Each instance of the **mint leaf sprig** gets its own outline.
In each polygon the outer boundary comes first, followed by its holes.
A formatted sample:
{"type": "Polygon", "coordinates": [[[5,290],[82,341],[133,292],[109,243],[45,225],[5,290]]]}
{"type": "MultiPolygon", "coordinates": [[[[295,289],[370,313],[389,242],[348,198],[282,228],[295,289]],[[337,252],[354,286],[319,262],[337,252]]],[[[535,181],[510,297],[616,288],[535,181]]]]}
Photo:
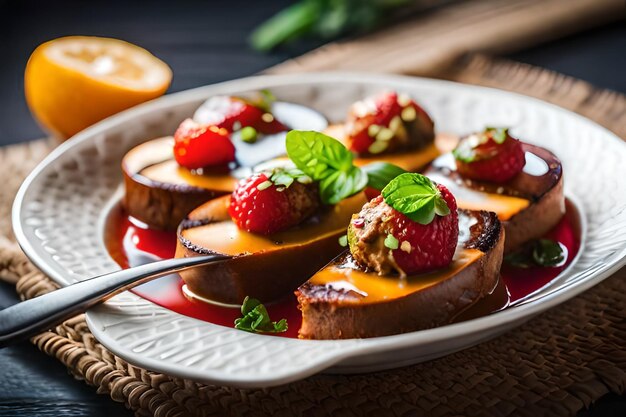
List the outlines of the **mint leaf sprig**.
{"type": "Polygon", "coordinates": [[[257,333],[276,333],[285,332],[288,328],[286,319],[282,319],[277,322],[272,322],[264,305],[257,299],[246,297],[243,302],[241,309],[243,317],[236,319],[234,323],[236,329],[257,333]]]}
{"type": "Polygon", "coordinates": [[[450,210],[447,204],[436,185],[427,177],[423,175],[415,173],[404,173],[391,180],[381,193],[386,203],[396,210],[404,214],[412,220],[424,225],[431,223],[435,215],[444,216],[450,214],[450,210]]]}
{"type": "Polygon", "coordinates": [[[558,267],[563,265],[567,259],[567,250],[561,243],[548,239],[538,239],[527,244],[519,250],[512,252],[504,257],[504,260],[508,265],[519,268],[542,267],[558,267]]]}
{"type": "Polygon", "coordinates": [[[323,204],[334,204],[361,191],[367,186],[380,190],[396,176],[407,171],[388,163],[378,163],[370,164],[362,168],[355,166],[353,162],[354,156],[342,143],[320,132],[291,130],[287,135],[286,140],[287,154],[297,167],[314,181],[320,181],[320,196],[323,204]]]}

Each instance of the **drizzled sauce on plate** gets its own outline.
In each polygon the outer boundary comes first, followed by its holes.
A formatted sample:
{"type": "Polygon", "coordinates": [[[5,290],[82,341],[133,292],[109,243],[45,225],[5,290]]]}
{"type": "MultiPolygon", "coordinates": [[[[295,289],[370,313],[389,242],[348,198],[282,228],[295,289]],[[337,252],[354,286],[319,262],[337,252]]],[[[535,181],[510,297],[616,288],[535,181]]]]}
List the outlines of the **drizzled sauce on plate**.
{"type": "MultiPolygon", "coordinates": [[[[455,321],[461,321],[493,313],[513,305],[546,285],[559,275],[575,258],[580,246],[580,225],[577,212],[572,202],[566,201],[566,215],[561,220],[545,237],[558,242],[566,249],[567,260],[559,267],[534,267],[523,269],[503,264],[500,282],[492,294],[479,301],[458,316],[455,321]]],[[[176,232],[166,232],[151,229],[140,222],[127,216],[118,205],[110,214],[107,227],[106,244],[110,254],[121,267],[125,268],[164,258],[173,257],[176,245],[176,232]]],[[[195,299],[186,298],[183,291],[184,282],[176,273],[138,286],[131,290],[135,294],[163,307],[183,315],[232,328],[234,320],[241,316],[239,308],[206,303],[195,299]]],[[[289,295],[280,301],[265,304],[272,320],[287,319],[289,330],[276,336],[296,338],[301,322],[301,317],[295,296],[289,295]]]]}

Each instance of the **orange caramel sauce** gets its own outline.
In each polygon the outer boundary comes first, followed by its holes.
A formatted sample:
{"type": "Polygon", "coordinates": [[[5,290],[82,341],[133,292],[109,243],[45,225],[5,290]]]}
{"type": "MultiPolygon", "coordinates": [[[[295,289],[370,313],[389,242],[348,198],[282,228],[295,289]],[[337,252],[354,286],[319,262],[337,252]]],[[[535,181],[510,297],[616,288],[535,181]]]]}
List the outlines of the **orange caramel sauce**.
{"type": "Polygon", "coordinates": [[[132,173],[133,178],[138,181],[148,183],[152,182],[165,184],[188,185],[200,188],[228,192],[234,189],[238,180],[227,168],[201,174],[195,173],[179,165],[173,158],[173,147],[174,139],[170,137],[165,137],[141,144],[129,151],[123,159],[122,164],[127,172],[132,173]]]}
{"type": "Polygon", "coordinates": [[[429,273],[411,276],[401,279],[396,276],[380,276],[374,272],[365,272],[350,264],[332,265],[321,270],[308,281],[315,285],[323,285],[337,289],[352,290],[363,296],[358,302],[363,303],[371,303],[403,297],[415,292],[420,291],[436,284],[458,273],[466,267],[485,255],[480,250],[459,248],[455,254],[452,262],[448,267],[429,273]]]}
{"type": "Polygon", "coordinates": [[[200,175],[192,173],[191,171],[180,166],[175,160],[171,159],[163,162],[152,165],[140,171],[139,175],[143,176],[152,181],[170,184],[189,185],[200,188],[214,190],[229,192],[235,189],[238,179],[229,173],[204,174],[200,175]]]}
{"type": "Polygon", "coordinates": [[[434,181],[445,186],[455,197],[458,207],[471,210],[485,210],[495,212],[500,220],[504,221],[508,220],[516,214],[528,207],[531,204],[529,200],[522,198],[479,191],[462,186],[443,175],[434,172],[428,173],[428,177],[434,181]]]}
{"type": "Polygon", "coordinates": [[[370,163],[384,161],[396,165],[410,172],[416,172],[424,167],[434,159],[440,155],[440,151],[434,143],[425,148],[401,153],[385,154],[376,155],[372,157],[359,157],[354,159],[354,164],[358,166],[362,166],[370,163]]]}
{"type": "Polygon", "coordinates": [[[237,255],[247,253],[255,253],[271,251],[300,245],[338,233],[346,229],[353,213],[358,212],[367,200],[362,192],[358,194],[342,201],[311,220],[295,228],[267,236],[247,232],[240,229],[230,220],[213,223],[187,229],[182,232],[183,236],[194,244],[205,248],[209,248],[217,252],[230,255],[237,255]]]}

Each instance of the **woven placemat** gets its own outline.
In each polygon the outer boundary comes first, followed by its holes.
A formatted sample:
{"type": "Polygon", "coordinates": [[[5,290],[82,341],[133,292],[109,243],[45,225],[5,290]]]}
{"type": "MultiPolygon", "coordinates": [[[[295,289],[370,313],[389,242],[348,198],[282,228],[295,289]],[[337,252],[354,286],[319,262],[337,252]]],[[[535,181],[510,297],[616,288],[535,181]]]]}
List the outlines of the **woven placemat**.
{"type": "MultiPolygon", "coordinates": [[[[499,338],[437,360],[396,370],[353,376],[319,375],[288,385],[262,390],[238,389],[200,384],[134,367],[105,349],[90,333],[82,314],[31,340],[39,349],[65,364],[74,376],[135,411],[137,415],[176,416],[254,416],[335,415],[410,416],[487,415],[491,416],[528,415],[571,416],[609,392],[623,394],[626,386],[626,269],[615,275],[578,297],[548,312],[499,338]]],[[[592,118],[626,138],[626,98],[618,94],[594,89],[586,83],[529,66],[475,56],[459,61],[445,72],[446,78],[524,92],[559,104],[592,118]]],[[[0,193],[0,278],[16,283],[16,289],[22,298],[30,298],[53,290],[57,287],[29,262],[13,241],[9,223],[10,203],[21,180],[50,149],[50,143],[39,141],[24,145],[12,146],[0,150],[0,175],[6,181],[0,193]]]]}

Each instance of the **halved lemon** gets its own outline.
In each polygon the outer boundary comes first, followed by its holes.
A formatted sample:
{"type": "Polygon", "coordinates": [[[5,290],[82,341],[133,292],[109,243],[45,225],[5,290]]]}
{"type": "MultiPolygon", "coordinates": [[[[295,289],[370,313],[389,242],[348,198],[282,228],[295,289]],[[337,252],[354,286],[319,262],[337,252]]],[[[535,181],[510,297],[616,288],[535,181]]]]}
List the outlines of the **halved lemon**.
{"type": "Polygon", "coordinates": [[[162,95],[169,87],[172,77],[171,69],[162,61],[141,47],[116,39],[80,36],[73,36],[56,39],[45,43],[36,48],[27,64],[25,74],[25,91],[27,103],[36,119],[50,132],[61,138],[66,138],[103,119],[120,111],[162,95]]]}

